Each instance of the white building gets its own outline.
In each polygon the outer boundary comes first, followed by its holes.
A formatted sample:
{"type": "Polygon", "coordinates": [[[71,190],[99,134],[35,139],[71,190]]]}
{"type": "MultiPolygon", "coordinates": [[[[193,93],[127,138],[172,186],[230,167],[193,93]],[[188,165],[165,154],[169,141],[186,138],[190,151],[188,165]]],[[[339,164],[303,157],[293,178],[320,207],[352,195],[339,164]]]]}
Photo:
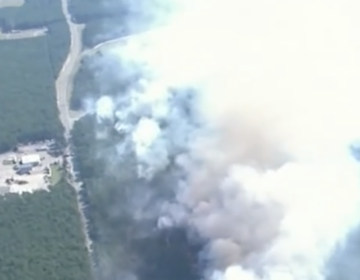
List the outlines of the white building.
{"type": "Polygon", "coordinates": [[[42,162],[41,161],[40,155],[36,154],[27,154],[29,155],[25,155],[20,158],[20,163],[23,164],[29,164],[38,165],[42,162]]]}

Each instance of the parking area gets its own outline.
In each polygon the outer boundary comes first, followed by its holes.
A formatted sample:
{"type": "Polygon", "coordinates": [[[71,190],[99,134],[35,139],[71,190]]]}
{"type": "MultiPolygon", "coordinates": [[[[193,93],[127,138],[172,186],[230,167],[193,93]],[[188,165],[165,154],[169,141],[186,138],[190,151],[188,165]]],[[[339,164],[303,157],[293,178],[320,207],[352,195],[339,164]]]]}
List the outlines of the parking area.
{"type": "Polygon", "coordinates": [[[49,185],[54,182],[51,177],[52,175],[52,171],[57,169],[53,166],[62,166],[62,160],[61,155],[55,144],[50,141],[24,146],[19,146],[15,151],[3,154],[0,154],[0,189],[4,192],[11,192],[15,193],[30,192],[41,189],[48,189],[49,185]]]}

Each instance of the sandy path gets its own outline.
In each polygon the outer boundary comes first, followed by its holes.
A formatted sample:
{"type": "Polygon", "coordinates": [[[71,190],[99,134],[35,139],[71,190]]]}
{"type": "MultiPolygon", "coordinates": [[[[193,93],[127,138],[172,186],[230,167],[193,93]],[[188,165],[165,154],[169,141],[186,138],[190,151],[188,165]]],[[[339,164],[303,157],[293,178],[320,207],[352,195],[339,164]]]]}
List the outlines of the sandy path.
{"type": "MultiPolygon", "coordinates": [[[[73,117],[74,113],[70,111],[69,103],[71,95],[74,76],[78,69],[81,56],[82,42],[82,31],[85,25],[79,25],[75,24],[71,21],[71,17],[68,11],[68,0],[62,0],[62,9],[69,27],[71,36],[71,44],[68,56],[56,81],[57,104],[59,109],[59,117],[65,129],[65,138],[69,143],[70,133],[74,122],[78,117],[73,117]]],[[[83,231],[85,236],[87,248],[91,258],[92,250],[92,243],[89,237],[88,230],[88,222],[86,219],[84,212],[84,206],[80,199],[79,191],[81,190],[81,182],[75,182],[73,164],[71,158],[65,158],[68,164],[68,170],[70,175],[69,182],[76,190],[79,210],[83,226],[83,231]]],[[[68,144],[65,153],[70,155],[70,149],[68,144]]]]}
{"type": "Polygon", "coordinates": [[[72,113],[70,110],[69,102],[71,95],[74,76],[78,70],[82,44],[81,39],[82,41],[81,35],[84,25],[78,25],[71,22],[71,17],[68,10],[67,0],[62,0],[62,4],[63,10],[65,16],[70,30],[71,38],[71,44],[68,56],[64,64],[62,69],[56,82],[57,100],[60,113],[60,119],[63,124],[65,128],[65,138],[68,139],[70,135],[71,128],[75,119],[71,117],[72,113]]]}
{"type": "MultiPolygon", "coordinates": [[[[71,130],[74,122],[84,114],[80,112],[75,112],[70,110],[70,100],[73,88],[73,83],[74,77],[79,68],[82,56],[95,54],[99,50],[114,45],[112,44],[126,43],[130,40],[132,40],[145,37],[152,34],[156,30],[152,30],[140,33],[122,37],[117,39],[107,41],[100,44],[91,49],[86,50],[82,52],[82,32],[85,26],[85,25],[74,24],[71,20],[71,16],[68,11],[68,0],[62,0],[62,9],[69,27],[71,36],[71,44],[68,56],[56,81],[57,104],[59,109],[59,117],[65,129],[65,138],[69,144],[71,130]]],[[[70,175],[69,182],[76,190],[78,203],[83,226],[84,234],[86,238],[86,245],[91,257],[92,254],[92,243],[88,234],[88,222],[84,214],[84,206],[80,199],[79,191],[81,190],[81,182],[77,182],[75,179],[75,175],[72,160],[69,156],[66,160],[68,164],[68,170],[70,175]]],[[[67,154],[71,154],[70,148],[68,144],[65,153],[67,154]]]]}
{"type": "Polygon", "coordinates": [[[1,33],[1,30],[0,33],[0,40],[16,40],[20,39],[33,38],[43,36],[45,36],[48,30],[46,29],[48,28],[41,28],[37,29],[34,29],[22,30],[9,33],[1,33]]]}
{"type": "Polygon", "coordinates": [[[114,39],[103,42],[90,49],[87,49],[82,52],[82,56],[89,56],[93,55],[98,51],[103,50],[112,46],[120,44],[125,44],[129,42],[131,39],[131,41],[138,40],[143,40],[152,36],[158,33],[163,28],[158,28],[138,33],[137,33],[114,39]]]}
{"type": "Polygon", "coordinates": [[[13,7],[19,7],[23,5],[24,5],[25,1],[26,0],[0,0],[0,8],[13,7]]]}

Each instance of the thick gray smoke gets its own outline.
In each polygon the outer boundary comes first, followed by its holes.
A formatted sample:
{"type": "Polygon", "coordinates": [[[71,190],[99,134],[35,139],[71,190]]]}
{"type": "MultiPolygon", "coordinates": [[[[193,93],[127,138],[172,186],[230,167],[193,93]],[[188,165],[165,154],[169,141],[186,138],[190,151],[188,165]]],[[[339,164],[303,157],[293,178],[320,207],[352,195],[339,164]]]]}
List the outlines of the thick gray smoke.
{"type": "MultiPolygon", "coordinates": [[[[108,56],[129,64],[129,71],[136,65],[141,68],[142,76],[131,89],[115,98],[103,97],[98,100],[96,110],[99,119],[113,119],[117,130],[124,135],[124,141],[119,146],[119,158],[130,146],[138,157],[138,175],[147,178],[164,169],[173,159],[184,172],[184,180],[168,187],[178,190],[176,201],[163,202],[158,227],[185,226],[199,233],[209,243],[203,255],[212,264],[203,274],[209,280],[253,280],[257,279],[278,280],[324,280],[329,274],[328,260],[342,245],[348,233],[357,226],[360,215],[360,187],[358,163],[351,157],[349,147],[360,135],[360,112],[358,108],[360,89],[359,1],[313,0],[294,1],[286,0],[224,0],[198,0],[188,1],[164,0],[164,5],[177,7],[167,18],[168,25],[121,45],[113,45],[105,50],[108,56]],[[179,87],[193,90],[171,90],[179,87]]],[[[355,265],[347,265],[348,275],[359,272],[355,265]]],[[[353,263],[356,256],[344,253],[344,257],[353,258],[347,263],[353,263]]]]}

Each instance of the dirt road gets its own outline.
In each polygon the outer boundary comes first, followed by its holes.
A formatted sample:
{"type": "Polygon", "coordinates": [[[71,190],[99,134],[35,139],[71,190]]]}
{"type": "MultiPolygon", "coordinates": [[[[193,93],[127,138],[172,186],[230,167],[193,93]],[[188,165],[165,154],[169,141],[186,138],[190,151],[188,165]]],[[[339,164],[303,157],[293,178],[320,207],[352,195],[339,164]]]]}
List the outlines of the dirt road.
{"type": "Polygon", "coordinates": [[[37,29],[31,29],[23,30],[13,31],[10,33],[1,33],[1,30],[0,33],[0,40],[16,40],[20,39],[33,38],[43,36],[45,36],[48,30],[46,29],[48,28],[39,28],[37,29]]]}
{"type": "MultiPolygon", "coordinates": [[[[59,109],[59,117],[65,129],[65,138],[67,142],[69,142],[70,134],[74,121],[81,116],[77,115],[70,111],[69,100],[71,95],[74,76],[77,72],[82,48],[82,31],[85,26],[75,24],[71,21],[71,17],[68,11],[68,0],[62,0],[62,9],[69,27],[71,36],[71,44],[68,56],[56,81],[57,104],[59,109]]],[[[74,172],[72,160],[71,158],[67,158],[68,164],[68,170],[70,175],[69,182],[76,190],[80,216],[82,221],[84,234],[86,239],[86,246],[89,252],[90,258],[92,254],[92,243],[89,237],[88,230],[88,223],[84,211],[84,206],[81,201],[79,192],[81,189],[81,183],[74,181],[74,172]]],[[[70,154],[69,145],[66,149],[66,154],[70,154]]]]}
{"type": "Polygon", "coordinates": [[[90,49],[87,49],[82,52],[82,56],[88,55],[87,56],[95,54],[95,53],[101,49],[105,49],[112,46],[119,44],[125,43],[125,44],[131,40],[131,41],[138,40],[143,40],[147,38],[151,39],[151,36],[155,35],[160,32],[161,32],[162,28],[158,28],[134,34],[133,34],[118,38],[103,42],[90,49]]]}
{"type": "Polygon", "coordinates": [[[0,0],[0,8],[13,7],[19,7],[23,5],[24,5],[25,1],[26,0],[0,0]]]}
{"type": "MultiPolygon", "coordinates": [[[[62,0],[62,9],[69,27],[71,36],[71,44],[68,56],[56,81],[57,104],[59,109],[59,117],[65,129],[65,138],[68,143],[65,153],[67,154],[71,154],[70,147],[69,148],[70,133],[74,122],[81,117],[84,113],[74,112],[70,110],[70,99],[73,88],[73,83],[74,77],[79,68],[82,55],[89,55],[93,54],[101,48],[124,42],[125,43],[130,40],[141,39],[156,32],[158,29],[131,35],[101,43],[92,49],[82,52],[82,32],[85,25],[74,24],[71,20],[71,16],[68,10],[68,0],[62,0]]],[[[70,175],[69,182],[76,190],[78,203],[83,226],[84,234],[86,238],[86,244],[91,258],[92,255],[92,243],[88,234],[88,222],[84,214],[85,207],[81,201],[80,196],[81,184],[75,180],[75,174],[73,166],[72,158],[68,157],[67,159],[69,175],[70,175]]]]}
{"type": "Polygon", "coordinates": [[[71,96],[73,81],[75,75],[78,69],[82,47],[82,32],[84,25],[75,24],[71,21],[71,17],[68,11],[68,4],[67,0],[62,0],[62,4],[63,12],[65,16],[70,30],[71,38],[71,43],[69,53],[67,58],[56,82],[57,100],[58,106],[60,113],[60,119],[63,124],[65,128],[65,138],[69,139],[71,129],[74,121],[80,117],[76,113],[71,111],[69,105],[69,101],[71,96]]]}

